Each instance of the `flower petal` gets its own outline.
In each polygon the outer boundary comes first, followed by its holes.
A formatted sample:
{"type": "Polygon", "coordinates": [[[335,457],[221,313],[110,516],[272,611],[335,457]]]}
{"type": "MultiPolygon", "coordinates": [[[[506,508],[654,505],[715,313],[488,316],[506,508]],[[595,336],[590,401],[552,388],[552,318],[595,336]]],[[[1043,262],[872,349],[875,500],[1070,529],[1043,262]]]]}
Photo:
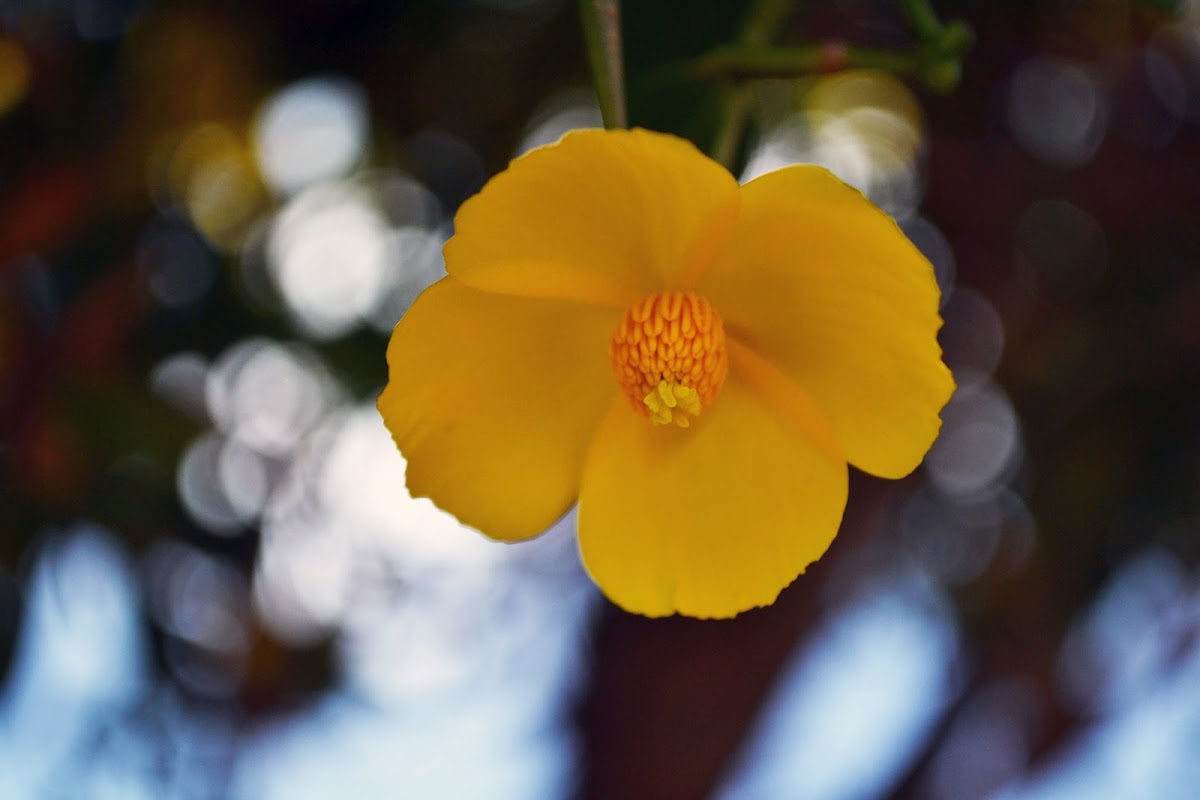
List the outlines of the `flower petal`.
{"type": "Polygon", "coordinates": [[[466,287],[453,278],[444,278],[424,292],[398,324],[388,349],[389,382],[378,401],[378,408],[408,464],[407,481],[413,496],[428,496],[439,506],[492,537],[507,540],[532,537],[544,531],[574,503],[587,447],[616,390],[608,359],[608,341],[616,316],[608,309],[558,301],[502,296],[466,287]]]}
{"type": "Polygon", "coordinates": [[[700,617],[729,617],[741,611],[773,602],[780,591],[826,550],[837,532],[847,497],[847,467],[828,424],[812,402],[774,368],[737,348],[730,350],[731,374],[716,402],[688,429],[651,425],[621,400],[612,406],[598,433],[585,465],[578,517],[580,548],[587,571],[610,599],[627,610],[652,616],[680,613],[700,617]]]}
{"type": "Polygon", "coordinates": [[[955,388],[935,336],[942,323],[938,310],[939,293],[930,264],[904,236],[892,219],[823,168],[798,165],[770,173],[744,185],[740,219],[699,287],[722,315],[728,331],[782,369],[818,403],[828,417],[851,464],[878,477],[901,478],[918,465],[940,430],[939,412],[955,388]]]}
{"type": "Polygon", "coordinates": [[[643,130],[621,131],[582,130],[568,133],[558,143],[533,150],[514,161],[461,207],[455,221],[456,233],[444,248],[448,272],[467,284],[492,291],[525,296],[566,298],[626,306],[638,298],[668,288],[682,288],[704,269],[737,215],[739,191],[734,177],[684,139],[643,130]]]}

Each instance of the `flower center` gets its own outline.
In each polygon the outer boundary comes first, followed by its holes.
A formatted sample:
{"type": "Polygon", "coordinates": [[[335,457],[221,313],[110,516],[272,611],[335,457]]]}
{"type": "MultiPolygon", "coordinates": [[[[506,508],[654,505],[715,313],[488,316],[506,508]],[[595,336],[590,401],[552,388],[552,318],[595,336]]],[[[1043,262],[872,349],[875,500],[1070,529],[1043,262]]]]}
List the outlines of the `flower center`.
{"type": "Polygon", "coordinates": [[[639,413],[649,417],[654,424],[674,424],[684,428],[716,399],[727,375],[728,367],[723,322],[705,299],[691,292],[668,291],[640,299],[627,310],[613,332],[610,344],[610,358],[619,385],[639,413]]]}

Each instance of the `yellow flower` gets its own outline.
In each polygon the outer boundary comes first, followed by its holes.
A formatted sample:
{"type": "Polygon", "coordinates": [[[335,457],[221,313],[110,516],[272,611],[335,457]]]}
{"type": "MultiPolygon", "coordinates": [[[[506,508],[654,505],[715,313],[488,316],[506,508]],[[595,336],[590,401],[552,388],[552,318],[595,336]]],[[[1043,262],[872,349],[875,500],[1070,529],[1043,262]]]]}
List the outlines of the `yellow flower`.
{"type": "Polygon", "coordinates": [[[887,215],[821,168],[795,165],[743,185],[686,141],[663,134],[635,131],[578,131],[516,160],[462,206],[445,253],[448,275],[421,295],[395,329],[388,350],[390,377],[378,408],[408,462],[408,488],[496,539],[514,541],[537,536],[578,501],[579,546],[585,568],[609,599],[641,614],[725,617],[768,603],[827,549],[839,527],[847,496],[847,462],[877,477],[900,478],[917,467],[940,428],[939,412],[954,389],[936,340],[939,294],[930,266],[887,215]]]}

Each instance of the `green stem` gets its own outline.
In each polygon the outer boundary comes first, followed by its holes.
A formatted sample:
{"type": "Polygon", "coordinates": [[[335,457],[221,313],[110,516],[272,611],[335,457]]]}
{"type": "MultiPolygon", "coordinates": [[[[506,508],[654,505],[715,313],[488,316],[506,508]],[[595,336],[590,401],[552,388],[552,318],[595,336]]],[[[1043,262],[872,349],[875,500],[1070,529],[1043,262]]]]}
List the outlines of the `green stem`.
{"type": "Polygon", "coordinates": [[[579,0],[579,11],[601,113],[606,129],[627,127],[620,26],[619,0],[579,0]]]}

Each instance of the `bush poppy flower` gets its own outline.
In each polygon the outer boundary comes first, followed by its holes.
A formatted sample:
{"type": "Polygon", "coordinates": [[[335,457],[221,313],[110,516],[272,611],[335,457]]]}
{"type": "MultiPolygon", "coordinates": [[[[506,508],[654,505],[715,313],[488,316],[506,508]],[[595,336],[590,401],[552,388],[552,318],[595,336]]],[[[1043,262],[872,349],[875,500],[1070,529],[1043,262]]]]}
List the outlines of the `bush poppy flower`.
{"type": "Polygon", "coordinates": [[[408,464],[408,488],[497,540],[514,541],[537,536],[578,501],[578,536],[583,565],[604,593],[618,605],[640,614],[726,617],[770,602],[825,551],[838,530],[847,497],[847,463],[875,476],[898,479],[917,467],[940,429],[939,413],[954,388],[936,340],[939,294],[931,267],[888,216],[821,167],[793,165],[739,186],[731,174],[683,139],[647,131],[577,131],[517,159],[460,208],[445,254],[448,275],[425,291],[397,325],[388,348],[389,380],[377,406],[408,464]]]}

